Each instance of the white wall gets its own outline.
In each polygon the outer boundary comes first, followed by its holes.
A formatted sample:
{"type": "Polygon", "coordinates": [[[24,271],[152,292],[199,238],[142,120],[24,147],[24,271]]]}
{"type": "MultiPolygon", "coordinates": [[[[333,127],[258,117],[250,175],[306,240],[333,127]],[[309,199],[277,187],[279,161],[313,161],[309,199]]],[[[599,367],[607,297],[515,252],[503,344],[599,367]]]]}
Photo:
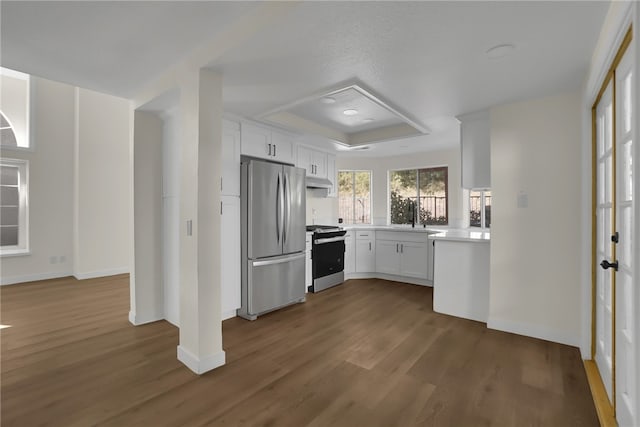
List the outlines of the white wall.
{"type": "Polygon", "coordinates": [[[2,150],[3,157],[29,160],[29,223],[30,255],[3,257],[1,261],[1,284],[9,284],[72,275],[81,278],[129,272],[129,104],[126,100],[31,76],[31,137],[33,150],[2,150]]]}
{"type": "Polygon", "coordinates": [[[162,319],[164,309],[162,241],[162,122],[156,115],[136,110],[134,118],[134,202],[135,225],[134,229],[135,261],[135,304],[132,305],[129,317],[133,324],[141,324],[162,319]]]}
{"type": "Polygon", "coordinates": [[[74,275],[79,278],[87,278],[129,272],[129,193],[130,189],[129,162],[129,101],[119,98],[83,89],[77,89],[76,180],[76,211],[74,219],[76,230],[74,275]]]}
{"type": "MultiPolygon", "coordinates": [[[[426,152],[400,156],[386,157],[337,157],[337,170],[372,170],[372,219],[375,225],[387,223],[388,202],[387,198],[388,186],[388,170],[443,166],[448,166],[449,212],[449,227],[463,227],[463,193],[461,185],[460,149],[426,152]]],[[[337,201],[334,207],[337,211],[337,201]]]]}
{"type": "Polygon", "coordinates": [[[581,179],[580,149],[581,110],[580,95],[571,93],[491,108],[492,219],[491,242],[491,279],[489,327],[571,345],[579,345],[581,309],[580,261],[581,232],[579,219],[581,212],[581,179]],[[526,195],[528,207],[518,207],[518,197],[526,195]]]}
{"type": "Polygon", "coordinates": [[[181,132],[177,111],[173,110],[163,114],[162,159],[162,197],[163,229],[162,233],[163,241],[163,247],[164,319],[179,327],[180,283],[180,193],[180,174],[181,149],[179,136],[181,132]]]}
{"type": "Polygon", "coordinates": [[[337,224],[338,218],[338,201],[337,197],[324,197],[321,193],[326,190],[306,189],[306,224],[314,224],[333,225],[337,224]]]}
{"type": "Polygon", "coordinates": [[[74,139],[74,88],[68,85],[34,77],[32,77],[33,93],[32,140],[35,150],[2,150],[1,157],[25,159],[29,161],[29,207],[30,255],[1,258],[1,275],[2,285],[40,279],[68,276],[72,273],[73,255],[72,245],[73,227],[73,161],[74,139]]]}

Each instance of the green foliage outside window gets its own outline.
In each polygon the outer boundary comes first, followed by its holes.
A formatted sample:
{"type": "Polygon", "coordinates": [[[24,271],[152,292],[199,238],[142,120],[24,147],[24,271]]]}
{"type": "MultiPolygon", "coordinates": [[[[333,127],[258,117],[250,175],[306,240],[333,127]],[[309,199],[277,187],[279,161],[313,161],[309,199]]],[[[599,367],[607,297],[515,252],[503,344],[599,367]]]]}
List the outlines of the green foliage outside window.
{"type": "Polygon", "coordinates": [[[411,224],[414,217],[413,212],[415,208],[415,225],[448,225],[448,185],[447,180],[448,172],[446,166],[438,168],[418,169],[391,171],[389,175],[390,197],[389,203],[391,224],[411,224]]]}

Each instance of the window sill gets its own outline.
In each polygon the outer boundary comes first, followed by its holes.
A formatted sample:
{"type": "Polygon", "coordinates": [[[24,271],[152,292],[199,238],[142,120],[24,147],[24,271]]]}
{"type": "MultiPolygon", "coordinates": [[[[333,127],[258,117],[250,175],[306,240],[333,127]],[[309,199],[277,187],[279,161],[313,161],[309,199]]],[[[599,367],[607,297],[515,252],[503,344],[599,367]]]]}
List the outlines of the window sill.
{"type": "Polygon", "coordinates": [[[12,257],[25,256],[31,255],[31,253],[29,249],[0,249],[0,258],[8,257],[12,257]]]}

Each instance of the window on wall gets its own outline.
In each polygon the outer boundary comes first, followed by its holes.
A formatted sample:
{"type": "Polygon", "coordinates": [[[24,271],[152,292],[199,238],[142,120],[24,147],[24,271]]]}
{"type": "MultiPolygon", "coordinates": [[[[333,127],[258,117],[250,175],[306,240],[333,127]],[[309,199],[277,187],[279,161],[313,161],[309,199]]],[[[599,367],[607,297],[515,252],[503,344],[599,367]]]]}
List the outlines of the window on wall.
{"type": "Polygon", "coordinates": [[[490,228],[491,222],[491,191],[470,191],[469,200],[469,218],[470,226],[473,227],[490,228]]]}
{"type": "Polygon", "coordinates": [[[409,224],[414,223],[418,225],[448,225],[448,167],[437,167],[435,168],[427,168],[389,171],[389,212],[391,224],[409,224]]]}
{"type": "Polygon", "coordinates": [[[339,216],[345,224],[371,224],[371,171],[339,171],[338,176],[338,188],[339,216]]]}
{"type": "Polygon", "coordinates": [[[29,129],[30,111],[30,76],[16,71],[0,67],[0,87],[2,87],[2,95],[0,98],[0,145],[4,148],[11,148],[22,149],[30,147],[29,129]]]}
{"type": "Polygon", "coordinates": [[[28,211],[28,164],[26,160],[9,159],[3,158],[0,163],[0,254],[4,255],[28,252],[28,211]]]}

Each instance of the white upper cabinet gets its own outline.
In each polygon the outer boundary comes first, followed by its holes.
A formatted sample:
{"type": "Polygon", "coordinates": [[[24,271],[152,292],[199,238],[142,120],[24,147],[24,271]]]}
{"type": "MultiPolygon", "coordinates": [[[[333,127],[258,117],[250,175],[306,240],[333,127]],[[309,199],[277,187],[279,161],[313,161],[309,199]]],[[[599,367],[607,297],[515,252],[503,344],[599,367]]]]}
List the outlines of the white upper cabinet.
{"type": "Polygon", "coordinates": [[[279,162],[293,164],[294,162],[294,143],[292,138],[282,132],[274,131],[268,128],[246,123],[242,123],[241,128],[241,153],[244,155],[277,161],[279,162]]]}
{"type": "Polygon", "coordinates": [[[223,120],[222,147],[222,164],[221,189],[222,195],[240,196],[240,124],[226,120],[223,120]]]}
{"type": "Polygon", "coordinates": [[[338,180],[337,177],[336,160],[336,156],[328,153],[327,158],[327,178],[331,181],[333,185],[329,190],[327,196],[330,197],[337,197],[337,184],[338,180]]]}
{"type": "Polygon", "coordinates": [[[273,157],[277,160],[284,163],[295,164],[295,154],[294,156],[295,148],[294,139],[288,135],[277,131],[271,131],[271,141],[274,152],[273,157]]]}
{"type": "Polygon", "coordinates": [[[462,174],[462,187],[469,189],[487,189],[491,188],[490,172],[491,172],[490,149],[490,115],[488,110],[484,110],[477,112],[464,115],[457,118],[461,121],[461,152],[462,174]]]}
{"type": "Polygon", "coordinates": [[[327,153],[320,152],[303,146],[298,147],[296,166],[306,169],[307,176],[322,178],[327,178],[327,153]]]}

